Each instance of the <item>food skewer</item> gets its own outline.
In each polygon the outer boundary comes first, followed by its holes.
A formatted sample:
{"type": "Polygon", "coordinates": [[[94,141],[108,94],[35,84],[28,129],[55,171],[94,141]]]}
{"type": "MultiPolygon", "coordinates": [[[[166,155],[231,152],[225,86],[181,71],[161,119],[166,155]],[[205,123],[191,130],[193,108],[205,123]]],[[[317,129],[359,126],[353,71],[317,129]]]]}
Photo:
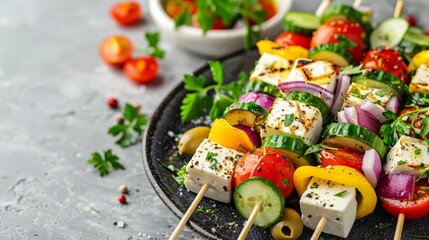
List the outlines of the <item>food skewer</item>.
{"type": "Polygon", "coordinates": [[[186,212],[183,216],[181,220],[170,237],[169,240],[176,240],[180,233],[183,229],[190,217],[193,213],[201,200],[203,197],[209,186],[208,184],[204,184],[199,192],[186,212]]]}
{"type": "Polygon", "coordinates": [[[360,6],[362,4],[363,0],[355,0],[354,4],[353,2],[353,7],[356,8],[360,6]]]}
{"type": "Polygon", "coordinates": [[[260,207],[260,205],[258,204],[256,204],[248,220],[247,221],[245,226],[241,232],[237,240],[245,240],[245,239],[253,224],[259,211],[260,207]]]}
{"type": "Polygon", "coordinates": [[[318,240],[321,233],[322,232],[325,225],[327,221],[327,217],[322,217],[319,221],[319,222],[310,240],[318,240]]]}
{"type": "Polygon", "coordinates": [[[315,15],[317,16],[321,16],[322,14],[330,4],[331,4],[332,0],[323,0],[322,3],[321,3],[316,11],[315,15]]]}
{"type": "Polygon", "coordinates": [[[403,0],[397,0],[396,7],[395,5],[394,15],[392,16],[396,17],[399,17],[401,14],[403,6],[403,0]]]}
{"type": "Polygon", "coordinates": [[[399,240],[401,239],[403,227],[404,223],[405,215],[404,213],[400,213],[398,216],[398,218],[396,227],[395,231],[394,240],[399,240]]]}

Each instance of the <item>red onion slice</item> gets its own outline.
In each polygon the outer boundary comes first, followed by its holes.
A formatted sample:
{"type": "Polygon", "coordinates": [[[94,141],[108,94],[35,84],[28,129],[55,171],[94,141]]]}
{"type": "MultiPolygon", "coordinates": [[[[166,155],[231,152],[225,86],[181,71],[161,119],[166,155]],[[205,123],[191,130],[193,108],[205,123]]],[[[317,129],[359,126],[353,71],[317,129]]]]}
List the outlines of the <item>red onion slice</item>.
{"type": "Polygon", "coordinates": [[[241,102],[250,102],[250,101],[254,102],[262,107],[268,111],[269,111],[274,102],[275,98],[269,95],[261,93],[255,92],[251,92],[241,95],[238,101],[241,102]]]}
{"type": "Polygon", "coordinates": [[[348,123],[346,116],[344,111],[341,111],[337,113],[337,119],[339,123],[348,123]]]}
{"type": "Polygon", "coordinates": [[[245,125],[239,124],[240,125],[235,125],[234,127],[239,129],[245,131],[251,141],[255,147],[260,147],[261,145],[261,141],[260,134],[255,130],[254,130],[250,127],[245,125]]]}
{"type": "Polygon", "coordinates": [[[333,101],[334,95],[332,92],[324,88],[314,84],[309,83],[302,81],[291,81],[287,82],[283,82],[278,84],[278,88],[285,94],[287,95],[289,93],[293,91],[303,91],[314,95],[321,99],[330,109],[331,106],[333,101]]]}
{"type": "Polygon", "coordinates": [[[377,184],[382,172],[382,165],[381,160],[379,155],[374,148],[369,150],[365,151],[365,153],[363,157],[362,166],[362,170],[367,180],[369,181],[373,188],[376,188],[377,184]]]}
{"type": "Polygon", "coordinates": [[[392,96],[386,104],[386,110],[387,110],[391,111],[397,115],[398,115],[399,111],[400,102],[398,97],[396,96],[392,96]]]}
{"type": "Polygon", "coordinates": [[[369,112],[381,123],[385,122],[386,120],[383,114],[384,111],[370,100],[369,99],[365,99],[361,102],[360,107],[361,108],[366,110],[369,112]]]}
{"type": "Polygon", "coordinates": [[[358,125],[367,129],[373,132],[378,135],[379,134],[380,126],[381,128],[380,123],[371,113],[364,109],[359,107],[346,107],[343,111],[339,112],[338,112],[337,116],[339,120],[338,120],[340,123],[340,117],[342,122],[346,122],[358,125]]]}
{"type": "Polygon", "coordinates": [[[345,74],[340,74],[337,81],[336,90],[334,96],[333,103],[331,107],[330,112],[334,115],[338,114],[337,113],[341,108],[343,104],[343,98],[345,98],[346,94],[351,82],[351,77],[345,74]]]}
{"type": "Polygon", "coordinates": [[[391,173],[385,175],[379,179],[379,182],[376,189],[377,193],[380,197],[391,199],[402,200],[411,200],[413,196],[415,183],[415,175],[410,173],[391,173]]]}

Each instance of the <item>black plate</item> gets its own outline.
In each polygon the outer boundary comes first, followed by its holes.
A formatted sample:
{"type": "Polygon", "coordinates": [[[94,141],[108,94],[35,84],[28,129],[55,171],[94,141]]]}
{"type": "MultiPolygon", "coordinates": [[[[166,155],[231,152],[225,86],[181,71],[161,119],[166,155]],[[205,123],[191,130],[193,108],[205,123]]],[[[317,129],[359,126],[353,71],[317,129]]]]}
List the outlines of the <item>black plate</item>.
{"type": "MultiPolygon", "coordinates": [[[[153,187],[161,199],[177,217],[182,217],[195,197],[195,194],[179,187],[172,177],[170,172],[159,164],[158,160],[180,167],[188,158],[179,160],[173,156],[177,153],[175,146],[177,142],[170,136],[171,132],[176,134],[182,133],[196,125],[192,123],[182,124],[180,120],[180,108],[182,100],[187,93],[182,82],[164,99],[154,114],[146,132],[143,145],[143,161],[146,173],[153,187]]],[[[193,214],[188,223],[189,227],[204,237],[211,239],[236,239],[242,229],[244,220],[238,215],[232,203],[228,204],[217,202],[204,198],[199,205],[207,209],[215,208],[219,219],[215,221],[215,216],[197,212],[193,214]]],[[[396,223],[396,219],[387,214],[381,207],[377,206],[376,210],[370,215],[362,219],[356,220],[348,239],[393,239],[396,223]],[[390,227],[380,229],[376,227],[381,223],[392,223],[390,227]]],[[[225,67],[225,81],[231,81],[236,79],[240,71],[250,72],[254,68],[255,62],[259,57],[258,51],[254,50],[246,53],[242,52],[230,55],[221,60],[225,67]]],[[[429,216],[419,220],[405,222],[403,233],[403,239],[412,239],[411,235],[429,235],[429,216]]],[[[262,229],[254,227],[249,231],[248,239],[271,239],[270,229],[262,229]]],[[[195,72],[194,75],[204,75],[208,80],[212,81],[210,70],[208,64],[195,72]]],[[[313,231],[306,227],[301,239],[309,239],[313,231]]],[[[342,239],[334,236],[323,234],[326,239],[342,239]]]]}

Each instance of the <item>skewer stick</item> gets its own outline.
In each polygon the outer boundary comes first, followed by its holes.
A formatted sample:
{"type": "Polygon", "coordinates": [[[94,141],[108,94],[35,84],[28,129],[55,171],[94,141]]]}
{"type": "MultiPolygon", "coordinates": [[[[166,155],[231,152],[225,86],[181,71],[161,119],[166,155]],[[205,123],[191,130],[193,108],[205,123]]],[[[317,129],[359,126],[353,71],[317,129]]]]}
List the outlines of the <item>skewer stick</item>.
{"type": "Polygon", "coordinates": [[[403,228],[405,216],[405,214],[401,213],[398,216],[398,218],[395,232],[394,239],[395,240],[401,240],[401,239],[403,228]]]}
{"type": "Polygon", "coordinates": [[[316,11],[315,15],[317,16],[321,16],[322,14],[325,10],[330,4],[333,1],[331,0],[323,0],[322,3],[321,3],[316,11]]]}
{"type": "Polygon", "coordinates": [[[241,232],[237,240],[245,240],[246,237],[251,228],[260,209],[260,205],[258,204],[256,204],[248,220],[247,221],[245,226],[241,232]]]}
{"type": "Polygon", "coordinates": [[[396,17],[400,17],[403,7],[403,0],[397,0],[394,12],[394,15],[392,16],[396,17]]]}
{"type": "Polygon", "coordinates": [[[362,4],[363,0],[355,0],[353,4],[353,7],[356,8],[357,8],[362,4]]]}
{"type": "Polygon", "coordinates": [[[327,218],[326,217],[322,217],[319,221],[319,222],[310,240],[318,240],[321,233],[322,232],[325,225],[327,221],[327,218]]]}
{"type": "Polygon", "coordinates": [[[174,231],[170,237],[169,240],[173,240],[177,239],[177,238],[191,216],[195,210],[199,203],[203,197],[209,186],[208,184],[204,184],[200,190],[190,206],[184,215],[174,231]]]}

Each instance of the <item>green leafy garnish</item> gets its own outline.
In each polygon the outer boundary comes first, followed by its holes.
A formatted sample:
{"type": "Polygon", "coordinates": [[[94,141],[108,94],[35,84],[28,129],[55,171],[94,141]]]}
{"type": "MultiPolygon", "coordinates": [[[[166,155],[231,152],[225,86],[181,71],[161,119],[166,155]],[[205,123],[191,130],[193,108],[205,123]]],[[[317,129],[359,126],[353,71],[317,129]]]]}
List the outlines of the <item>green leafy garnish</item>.
{"type": "Polygon", "coordinates": [[[379,229],[383,229],[391,227],[393,224],[394,223],[379,223],[379,224],[375,226],[379,229]]]}
{"type": "Polygon", "coordinates": [[[100,213],[100,211],[96,208],[91,206],[90,209],[91,211],[96,213],[100,213]]]}
{"type": "Polygon", "coordinates": [[[411,235],[409,236],[415,238],[420,239],[429,239],[429,235],[411,235]]]}
{"type": "Polygon", "coordinates": [[[160,161],[162,160],[158,160],[162,166],[171,171],[173,174],[172,176],[175,181],[180,185],[178,186],[184,186],[184,184],[186,172],[187,163],[185,162],[183,166],[179,168],[176,167],[172,165],[166,164],[167,163],[160,161]]]}
{"type": "Polygon", "coordinates": [[[334,44],[345,49],[351,49],[355,47],[356,47],[356,43],[348,39],[346,36],[342,35],[336,35],[335,38],[340,41],[334,44]]]}
{"type": "Polygon", "coordinates": [[[209,113],[211,120],[222,117],[225,110],[228,106],[237,101],[242,93],[243,86],[247,78],[247,74],[241,72],[238,79],[240,80],[224,85],[224,66],[218,61],[209,61],[209,64],[215,84],[205,87],[207,80],[204,76],[195,76],[190,74],[184,75],[184,87],[188,92],[182,102],[181,108],[181,121],[184,123],[200,116],[206,111],[209,113]],[[214,96],[213,96],[209,93],[214,93],[214,96]]]}
{"type": "Polygon", "coordinates": [[[286,178],[282,180],[282,183],[287,186],[289,182],[289,180],[290,179],[286,178]]]}
{"type": "Polygon", "coordinates": [[[91,158],[86,162],[91,165],[98,170],[101,177],[108,175],[111,169],[115,170],[119,170],[119,169],[123,170],[126,168],[120,163],[118,162],[119,158],[117,155],[113,154],[111,149],[104,151],[104,157],[99,153],[98,152],[94,152],[91,154],[91,158]]]}
{"type": "Polygon", "coordinates": [[[362,65],[361,63],[360,65],[354,66],[350,65],[343,68],[342,69],[340,72],[342,74],[352,75],[361,73],[363,72],[362,65]]]}
{"type": "Polygon", "coordinates": [[[324,149],[337,150],[339,149],[336,147],[334,147],[322,144],[315,144],[310,147],[305,151],[304,155],[308,155],[314,153],[316,153],[324,149]]]}
{"type": "Polygon", "coordinates": [[[397,165],[403,165],[407,163],[407,161],[405,160],[401,160],[397,162],[397,165]]]}
{"type": "Polygon", "coordinates": [[[157,58],[162,59],[164,58],[165,52],[163,49],[158,46],[159,40],[159,32],[145,32],[144,36],[149,46],[145,47],[139,46],[138,45],[134,46],[136,50],[150,55],[153,57],[157,58]]]}
{"type": "Polygon", "coordinates": [[[335,194],[334,195],[334,196],[339,197],[343,197],[347,191],[348,190],[344,190],[344,191],[339,192],[335,194]]]}
{"type": "Polygon", "coordinates": [[[291,114],[286,114],[285,117],[284,122],[284,126],[286,127],[292,124],[292,123],[294,119],[294,115],[293,113],[291,114]]]}
{"type": "Polygon", "coordinates": [[[218,162],[216,158],[213,158],[218,154],[209,151],[206,156],[205,160],[210,162],[210,164],[209,168],[215,171],[216,169],[216,167],[218,162]]]}
{"type": "Polygon", "coordinates": [[[139,142],[141,138],[144,128],[148,122],[146,117],[139,113],[139,108],[127,103],[125,106],[122,116],[124,120],[124,123],[119,123],[109,128],[108,133],[113,136],[119,136],[119,139],[115,143],[123,148],[131,146],[139,142]]]}
{"type": "Polygon", "coordinates": [[[185,7],[183,11],[181,12],[180,13],[175,20],[175,27],[176,29],[181,26],[184,25],[191,25],[192,23],[192,16],[190,12],[188,7],[185,7]]]}
{"type": "Polygon", "coordinates": [[[217,211],[214,209],[206,209],[202,206],[200,206],[197,208],[197,212],[208,214],[213,214],[217,211]]]}

